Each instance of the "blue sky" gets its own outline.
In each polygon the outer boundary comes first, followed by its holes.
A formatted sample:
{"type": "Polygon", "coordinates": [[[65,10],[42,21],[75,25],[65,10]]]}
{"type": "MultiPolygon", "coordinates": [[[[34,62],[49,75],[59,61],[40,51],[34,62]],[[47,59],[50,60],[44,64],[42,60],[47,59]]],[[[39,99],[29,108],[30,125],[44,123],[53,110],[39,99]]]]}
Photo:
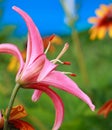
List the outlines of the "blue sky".
{"type": "MultiPolygon", "coordinates": [[[[68,34],[70,30],[64,22],[64,19],[65,15],[62,7],[59,1],[60,0],[5,0],[5,1],[2,6],[4,7],[4,14],[2,20],[2,24],[0,25],[12,24],[17,26],[16,33],[21,35],[25,35],[27,32],[27,28],[24,21],[23,20],[16,12],[12,10],[12,6],[15,5],[19,7],[28,13],[32,18],[35,23],[39,29],[41,34],[44,35],[48,35],[53,33],[58,34],[68,34]]],[[[78,14],[79,18],[77,24],[77,30],[82,30],[86,29],[91,26],[90,25],[87,21],[88,17],[93,16],[95,15],[94,10],[99,7],[100,4],[107,4],[112,3],[112,1],[110,0],[76,0],[77,2],[78,14]]]]}

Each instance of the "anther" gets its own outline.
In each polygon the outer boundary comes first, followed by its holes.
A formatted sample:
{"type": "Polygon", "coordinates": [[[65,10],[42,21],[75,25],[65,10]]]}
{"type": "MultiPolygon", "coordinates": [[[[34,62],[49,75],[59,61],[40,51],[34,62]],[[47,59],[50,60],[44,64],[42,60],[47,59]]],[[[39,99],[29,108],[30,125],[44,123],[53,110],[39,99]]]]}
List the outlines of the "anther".
{"type": "Polygon", "coordinates": [[[77,75],[73,73],[69,75],[72,76],[74,77],[77,76],[77,75]]]}
{"type": "Polygon", "coordinates": [[[67,72],[63,72],[61,73],[66,74],[74,77],[77,76],[75,73],[67,72]]]}
{"type": "Polygon", "coordinates": [[[66,61],[62,63],[65,65],[71,65],[71,62],[66,61]]]}
{"type": "Polygon", "coordinates": [[[69,44],[67,43],[66,43],[63,48],[59,54],[53,62],[55,64],[63,55],[68,49],[69,48],[69,44]]]}
{"type": "Polygon", "coordinates": [[[62,60],[55,59],[50,61],[53,63],[55,62],[59,62],[60,64],[67,65],[71,65],[71,62],[66,61],[64,62],[60,61],[62,60]]]}

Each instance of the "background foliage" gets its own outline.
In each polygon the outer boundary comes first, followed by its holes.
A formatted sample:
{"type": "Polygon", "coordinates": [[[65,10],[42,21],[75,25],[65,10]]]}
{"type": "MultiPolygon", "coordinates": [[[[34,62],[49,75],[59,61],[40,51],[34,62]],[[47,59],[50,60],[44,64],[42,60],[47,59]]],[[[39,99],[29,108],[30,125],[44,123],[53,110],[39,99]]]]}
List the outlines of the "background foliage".
{"type": "MultiPolygon", "coordinates": [[[[88,106],[84,103],[78,99],[71,95],[61,91],[57,90],[56,90],[59,94],[64,102],[65,110],[65,114],[64,121],[60,130],[69,130],[67,129],[75,130],[73,129],[79,130],[83,129],[92,130],[107,130],[107,129],[111,130],[112,126],[111,121],[112,116],[111,112],[110,114],[106,119],[101,116],[97,116],[97,111],[101,106],[102,104],[111,98],[112,88],[112,81],[111,79],[112,75],[112,71],[111,66],[112,62],[111,58],[112,52],[111,39],[108,38],[108,35],[104,40],[100,41],[99,40],[91,41],[90,42],[89,37],[88,30],[83,32],[79,33],[79,36],[81,41],[81,45],[83,53],[86,63],[86,65],[89,77],[89,82],[87,86],[84,85],[81,76],[78,65],[76,61],[76,57],[73,52],[74,52],[75,48],[72,47],[73,43],[70,36],[60,36],[63,38],[64,42],[69,42],[70,44],[70,48],[67,53],[63,56],[62,60],[68,60],[72,62],[72,66],[61,66],[57,69],[62,69],[66,71],[70,71],[76,73],[78,77],[73,77],[72,79],[79,85],[81,89],[87,93],[92,99],[94,103],[96,106],[96,110],[95,112],[91,112],[88,106]]],[[[29,90],[21,89],[18,94],[16,101],[15,100],[15,105],[19,104],[23,104],[25,107],[29,115],[28,116],[26,120],[28,120],[35,126],[36,130],[49,130],[52,126],[54,120],[55,110],[54,112],[54,107],[50,99],[45,95],[44,94],[38,102],[34,103],[31,100],[32,90],[29,90]]],[[[0,76],[0,109],[6,108],[7,105],[10,97],[11,89],[13,88],[16,74],[13,72],[8,72],[7,67],[11,57],[3,54],[1,54],[0,57],[0,76]]],[[[8,38],[7,34],[2,31],[0,36],[0,41],[7,41],[7,37],[10,42],[12,42],[18,45],[21,49],[21,51],[24,47],[24,45],[26,37],[18,38],[14,36],[12,36],[8,38]],[[2,32],[7,35],[5,35],[4,34],[4,39],[2,36],[2,32]]],[[[61,46],[56,46],[56,50],[57,51],[52,54],[50,53],[49,52],[47,56],[51,59],[57,55],[63,45],[59,45],[61,46]]],[[[10,34],[12,29],[7,27],[5,31],[8,32],[6,31],[10,30],[9,36],[10,34]]]]}
{"type": "MultiPolygon", "coordinates": [[[[77,77],[71,77],[79,86],[79,87],[89,95],[96,106],[96,110],[95,112],[91,112],[88,106],[84,103],[78,99],[71,95],[61,91],[55,89],[57,92],[61,97],[64,103],[65,109],[65,115],[63,123],[60,129],[61,130],[69,130],[67,129],[76,130],[112,130],[112,124],[111,122],[112,118],[112,114],[111,112],[107,118],[105,118],[97,115],[97,111],[101,106],[104,103],[108,100],[111,99],[112,91],[112,57],[111,59],[112,53],[112,41],[107,35],[104,40],[98,41],[100,40],[95,40],[93,41],[89,40],[89,35],[88,30],[78,33],[81,44],[82,51],[84,56],[85,64],[86,62],[87,72],[89,77],[89,81],[86,86],[83,82],[77,61],[77,58],[74,52],[75,52],[75,44],[72,40],[70,35],[61,35],[62,40],[63,38],[64,43],[67,42],[70,44],[70,48],[67,52],[63,57],[62,60],[66,61],[70,60],[69,61],[73,64],[69,66],[60,66],[58,69],[66,71],[69,71],[77,74],[77,77]]],[[[55,115],[54,107],[51,101],[47,96],[43,94],[41,98],[38,102],[34,103],[31,100],[31,96],[33,92],[32,90],[22,89],[21,89],[18,94],[15,103],[15,105],[19,104],[23,104],[25,107],[28,113],[28,117],[26,118],[25,119],[32,123],[36,130],[48,130],[52,128],[53,123],[55,115]]],[[[3,55],[5,54],[0,54],[0,109],[5,109],[7,106],[13,86],[15,85],[15,77],[16,73],[14,72],[9,72],[7,69],[8,64],[9,64],[11,56],[3,55]]],[[[17,44],[20,49],[23,50],[26,42],[26,36],[22,37],[18,37],[14,35],[15,30],[15,26],[13,25],[2,26],[0,33],[0,43],[9,42],[16,44],[17,44]]],[[[50,58],[48,59],[53,59],[58,53],[64,45],[59,45],[61,46],[56,46],[56,50],[53,54],[49,53],[46,55],[50,58]]]]}

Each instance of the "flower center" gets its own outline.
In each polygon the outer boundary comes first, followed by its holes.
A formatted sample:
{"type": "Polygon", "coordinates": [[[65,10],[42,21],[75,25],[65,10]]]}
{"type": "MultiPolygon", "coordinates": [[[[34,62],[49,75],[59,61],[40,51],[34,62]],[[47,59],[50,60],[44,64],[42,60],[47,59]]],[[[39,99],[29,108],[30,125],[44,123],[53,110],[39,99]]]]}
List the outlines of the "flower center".
{"type": "MultiPolygon", "coordinates": [[[[60,59],[68,49],[69,48],[69,44],[67,43],[66,42],[63,48],[56,58],[50,61],[54,64],[58,63],[57,62],[64,65],[71,65],[71,63],[67,61],[62,62],[60,59]]],[[[76,76],[76,74],[69,72],[63,72],[61,73],[67,74],[71,76],[76,76]]],[[[45,52],[45,55],[50,47],[50,41],[49,44],[45,52]]]]}
{"type": "Polygon", "coordinates": [[[99,26],[109,26],[107,25],[112,24],[112,10],[109,10],[111,11],[107,11],[109,12],[104,16],[99,24],[99,26]]]}

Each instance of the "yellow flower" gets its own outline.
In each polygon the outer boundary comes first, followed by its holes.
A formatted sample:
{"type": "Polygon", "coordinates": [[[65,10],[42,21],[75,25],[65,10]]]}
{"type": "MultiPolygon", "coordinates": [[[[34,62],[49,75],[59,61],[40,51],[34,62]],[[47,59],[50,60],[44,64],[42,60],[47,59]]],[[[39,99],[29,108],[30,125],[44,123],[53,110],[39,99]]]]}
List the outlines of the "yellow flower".
{"type": "MultiPolygon", "coordinates": [[[[8,128],[11,129],[27,130],[34,130],[34,129],[30,124],[25,121],[21,120],[21,118],[23,118],[27,116],[26,110],[25,112],[23,105],[22,107],[22,105],[18,105],[14,107],[13,107],[11,111],[8,123],[8,128]]],[[[3,114],[5,113],[0,112],[0,129],[3,128],[4,124],[4,119],[3,114]]]]}
{"type": "MultiPolygon", "coordinates": [[[[11,72],[17,72],[18,68],[19,68],[19,64],[18,59],[14,56],[12,56],[9,63],[7,67],[7,70],[11,72]]],[[[26,50],[23,50],[25,51],[21,52],[24,59],[26,58],[26,50]]]]}
{"type": "Polygon", "coordinates": [[[55,51],[55,45],[61,45],[63,42],[62,38],[60,36],[56,35],[53,35],[49,36],[42,38],[45,50],[48,46],[49,42],[51,43],[49,50],[51,53],[55,51]]]}
{"type": "Polygon", "coordinates": [[[95,11],[95,12],[97,16],[98,17],[92,17],[88,19],[89,22],[93,24],[94,24],[92,28],[90,30],[91,36],[90,34],[90,39],[93,40],[97,37],[99,39],[103,39],[105,36],[107,31],[109,35],[112,39],[112,4],[108,5],[105,5],[104,4],[100,5],[100,8],[95,11]]]}

